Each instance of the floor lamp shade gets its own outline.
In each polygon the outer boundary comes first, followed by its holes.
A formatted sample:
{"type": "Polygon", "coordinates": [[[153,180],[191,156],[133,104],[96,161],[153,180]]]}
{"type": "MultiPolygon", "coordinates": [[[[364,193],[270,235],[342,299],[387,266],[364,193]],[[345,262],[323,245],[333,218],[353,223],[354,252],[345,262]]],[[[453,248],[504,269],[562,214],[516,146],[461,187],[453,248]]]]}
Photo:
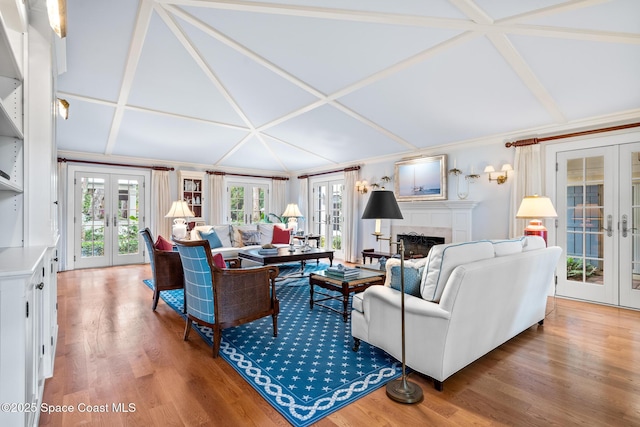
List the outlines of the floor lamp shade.
{"type": "Polygon", "coordinates": [[[542,196],[535,195],[533,196],[527,196],[523,199],[516,215],[516,218],[523,219],[531,219],[528,225],[524,230],[524,235],[537,235],[542,237],[547,243],[547,229],[543,224],[541,218],[553,218],[557,217],[557,213],[550,199],[542,196]]]}
{"type": "Polygon", "coordinates": [[[388,190],[380,190],[378,191],[373,191],[369,199],[362,216],[362,219],[403,219],[402,213],[392,191],[388,190]]]}
{"type": "MultiPolygon", "coordinates": [[[[405,334],[404,273],[404,242],[401,240],[395,244],[399,245],[400,258],[401,262],[400,266],[401,300],[401,332],[402,354],[402,377],[398,380],[389,381],[386,385],[386,393],[389,398],[397,402],[410,404],[420,402],[423,398],[423,394],[422,390],[418,385],[407,380],[405,358],[405,334]]],[[[362,219],[403,219],[402,213],[399,207],[393,192],[388,190],[381,190],[372,192],[362,216],[362,219]]],[[[381,236],[376,232],[376,240],[381,236]]]]}

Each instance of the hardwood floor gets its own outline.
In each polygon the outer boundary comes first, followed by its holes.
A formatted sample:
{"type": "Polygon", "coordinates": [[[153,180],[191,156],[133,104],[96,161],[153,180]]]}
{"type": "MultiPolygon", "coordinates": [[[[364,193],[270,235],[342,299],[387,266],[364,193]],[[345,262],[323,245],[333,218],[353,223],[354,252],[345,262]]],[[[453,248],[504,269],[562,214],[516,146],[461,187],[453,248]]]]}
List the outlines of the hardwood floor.
{"type": "MultiPolygon", "coordinates": [[[[285,426],[289,423],[276,411],[222,358],[212,359],[211,349],[194,333],[187,343],[182,340],[184,321],[161,300],[155,313],[151,311],[152,293],[141,281],[152,276],[147,265],[71,271],[59,273],[59,331],[54,377],[46,381],[43,402],[47,405],[69,405],[75,412],[41,413],[41,426],[72,426],[76,425],[133,426],[285,426]],[[79,412],[83,405],[107,405],[109,412],[79,412]],[[122,404],[130,412],[114,412],[112,404],[122,404]]],[[[446,380],[443,393],[435,391],[431,381],[413,373],[409,378],[423,387],[424,401],[414,405],[402,405],[387,399],[384,387],[318,422],[318,426],[480,425],[557,426],[580,425],[640,425],[640,345],[640,312],[567,300],[550,298],[544,327],[534,326],[446,380]]]]}

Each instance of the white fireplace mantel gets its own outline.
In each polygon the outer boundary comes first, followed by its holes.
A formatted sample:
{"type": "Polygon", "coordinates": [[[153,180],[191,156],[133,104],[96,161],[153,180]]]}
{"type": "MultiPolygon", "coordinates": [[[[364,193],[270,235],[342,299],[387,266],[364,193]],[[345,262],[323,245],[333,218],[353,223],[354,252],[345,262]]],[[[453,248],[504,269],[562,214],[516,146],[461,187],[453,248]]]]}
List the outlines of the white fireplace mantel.
{"type": "Polygon", "coordinates": [[[446,243],[468,241],[472,240],[472,211],[480,202],[463,200],[446,200],[442,201],[399,202],[399,206],[402,212],[404,220],[392,220],[390,232],[394,239],[397,234],[402,234],[412,231],[425,235],[443,237],[446,243]]]}

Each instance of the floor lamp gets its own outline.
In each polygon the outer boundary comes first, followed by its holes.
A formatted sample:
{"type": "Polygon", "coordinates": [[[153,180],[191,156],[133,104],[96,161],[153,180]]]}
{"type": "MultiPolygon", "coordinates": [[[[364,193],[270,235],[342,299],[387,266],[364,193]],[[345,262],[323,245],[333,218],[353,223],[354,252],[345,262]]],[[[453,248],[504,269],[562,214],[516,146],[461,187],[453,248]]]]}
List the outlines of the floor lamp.
{"type": "MultiPolygon", "coordinates": [[[[423,398],[423,394],[422,389],[418,385],[407,380],[405,358],[405,308],[404,301],[405,297],[404,288],[404,240],[400,240],[394,243],[399,245],[400,258],[401,308],[401,313],[402,373],[402,377],[397,380],[389,381],[386,386],[386,392],[388,397],[395,401],[402,403],[415,403],[420,402],[423,398]]],[[[362,219],[403,219],[402,214],[392,191],[386,190],[381,190],[377,191],[373,191],[362,215],[362,219]]],[[[376,240],[379,240],[381,235],[376,227],[376,240]]]]}

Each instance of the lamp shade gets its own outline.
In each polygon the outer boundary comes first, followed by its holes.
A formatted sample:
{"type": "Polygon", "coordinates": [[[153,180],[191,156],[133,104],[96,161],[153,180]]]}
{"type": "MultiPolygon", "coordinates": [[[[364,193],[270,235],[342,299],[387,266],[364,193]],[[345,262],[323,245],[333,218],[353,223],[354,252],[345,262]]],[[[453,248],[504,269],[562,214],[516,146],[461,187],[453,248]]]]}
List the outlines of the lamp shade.
{"type": "Polygon", "coordinates": [[[303,216],[297,204],[293,203],[289,203],[291,204],[288,204],[283,214],[281,215],[284,217],[301,217],[303,216]]]}
{"type": "Polygon", "coordinates": [[[516,215],[516,218],[527,218],[531,219],[546,218],[553,218],[557,217],[557,213],[551,201],[548,197],[535,195],[533,196],[527,196],[523,199],[516,215]]]}
{"type": "Polygon", "coordinates": [[[169,212],[164,217],[171,218],[176,218],[195,217],[195,215],[190,209],[186,201],[178,200],[179,201],[174,201],[171,207],[169,212]]]}
{"type": "Polygon", "coordinates": [[[403,216],[395,197],[392,191],[388,190],[380,190],[372,192],[362,216],[362,219],[403,219],[403,216]]]}

